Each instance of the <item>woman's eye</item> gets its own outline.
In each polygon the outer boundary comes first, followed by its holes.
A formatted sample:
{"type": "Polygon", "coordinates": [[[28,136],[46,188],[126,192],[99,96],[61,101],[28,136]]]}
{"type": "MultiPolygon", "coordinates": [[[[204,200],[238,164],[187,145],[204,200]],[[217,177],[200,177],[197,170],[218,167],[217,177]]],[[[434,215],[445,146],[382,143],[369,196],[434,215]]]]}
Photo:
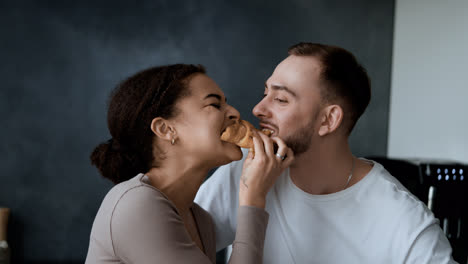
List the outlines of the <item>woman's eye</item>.
{"type": "Polygon", "coordinates": [[[278,98],[273,99],[281,103],[287,103],[287,100],[282,99],[278,98]]]}

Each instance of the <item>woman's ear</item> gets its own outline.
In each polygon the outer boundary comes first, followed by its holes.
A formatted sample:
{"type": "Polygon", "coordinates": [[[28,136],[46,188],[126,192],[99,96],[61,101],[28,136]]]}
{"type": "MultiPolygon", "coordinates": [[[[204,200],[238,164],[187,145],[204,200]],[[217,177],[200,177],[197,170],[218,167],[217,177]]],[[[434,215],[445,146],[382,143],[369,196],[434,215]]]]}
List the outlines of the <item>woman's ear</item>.
{"type": "Polygon", "coordinates": [[[326,107],[325,107],[322,112],[322,118],[319,130],[318,132],[320,136],[324,136],[333,132],[341,125],[343,118],[343,110],[341,106],[337,105],[330,105],[326,107]]]}
{"type": "Polygon", "coordinates": [[[166,140],[170,142],[174,139],[176,135],[175,130],[172,126],[167,120],[160,117],[157,117],[152,120],[151,125],[151,129],[156,136],[161,139],[166,140]]]}

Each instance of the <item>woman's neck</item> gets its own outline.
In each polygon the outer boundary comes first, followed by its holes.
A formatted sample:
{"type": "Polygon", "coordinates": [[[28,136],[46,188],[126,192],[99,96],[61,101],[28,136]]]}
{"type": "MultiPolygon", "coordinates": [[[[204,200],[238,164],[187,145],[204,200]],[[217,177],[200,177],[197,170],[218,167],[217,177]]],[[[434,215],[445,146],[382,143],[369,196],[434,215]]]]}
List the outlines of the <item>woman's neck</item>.
{"type": "Polygon", "coordinates": [[[193,203],[193,201],[199,188],[203,182],[209,171],[209,168],[203,168],[192,163],[175,159],[169,160],[170,159],[165,159],[162,167],[150,169],[146,174],[149,178],[150,184],[165,194],[174,204],[179,212],[182,216],[188,213],[193,203]],[[191,165],[184,165],[186,164],[193,164],[191,165]]]}

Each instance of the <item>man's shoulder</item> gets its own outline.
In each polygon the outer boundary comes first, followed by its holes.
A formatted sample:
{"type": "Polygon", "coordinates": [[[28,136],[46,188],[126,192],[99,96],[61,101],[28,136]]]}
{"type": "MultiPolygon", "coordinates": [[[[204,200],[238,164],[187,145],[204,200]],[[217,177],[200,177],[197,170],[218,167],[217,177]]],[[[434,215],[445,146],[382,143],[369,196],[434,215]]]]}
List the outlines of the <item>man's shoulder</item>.
{"type": "Polygon", "coordinates": [[[433,213],[427,208],[426,204],[413,194],[381,165],[377,163],[374,164],[377,166],[377,180],[373,192],[377,195],[375,197],[384,209],[385,210],[394,214],[395,219],[405,219],[409,223],[414,222],[415,225],[420,224],[421,220],[433,223],[435,220],[433,213]]]}

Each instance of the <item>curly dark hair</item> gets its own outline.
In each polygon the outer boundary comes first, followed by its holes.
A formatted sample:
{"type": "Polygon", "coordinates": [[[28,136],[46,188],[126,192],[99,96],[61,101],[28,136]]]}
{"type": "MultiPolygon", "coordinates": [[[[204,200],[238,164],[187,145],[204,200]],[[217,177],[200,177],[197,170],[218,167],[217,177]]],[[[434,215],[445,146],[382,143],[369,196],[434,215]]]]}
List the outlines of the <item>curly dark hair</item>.
{"type": "Polygon", "coordinates": [[[109,179],[116,184],[130,179],[140,173],[145,173],[153,167],[160,167],[160,161],[164,158],[164,153],[159,153],[155,158],[153,146],[155,136],[149,127],[155,116],[169,119],[178,115],[179,111],[175,106],[180,99],[190,95],[188,83],[192,75],[199,73],[206,74],[205,68],[201,65],[176,64],[149,68],[137,73],[120,83],[111,93],[107,117],[108,126],[112,139],[98,145],[90,155],[91,163],[96,166],[102,176],[109,179]]]}
{"type": "Polygon", "coordinates": [[[367,107],[371,98],[371,87],[370,80],[364,67],[358,63],[354,55],[348,51],[339,47],[315,43],[306,43],[302,42],[290,47],[288,51],[289,55],[302,56],[312,56],[318,59],[322,65],[321,78],[325,85],[320,89],[321,98],[326,102],[337,102],[342,101],[345,113],[344,122],[349,136],[356,123],[367,107]]]}

